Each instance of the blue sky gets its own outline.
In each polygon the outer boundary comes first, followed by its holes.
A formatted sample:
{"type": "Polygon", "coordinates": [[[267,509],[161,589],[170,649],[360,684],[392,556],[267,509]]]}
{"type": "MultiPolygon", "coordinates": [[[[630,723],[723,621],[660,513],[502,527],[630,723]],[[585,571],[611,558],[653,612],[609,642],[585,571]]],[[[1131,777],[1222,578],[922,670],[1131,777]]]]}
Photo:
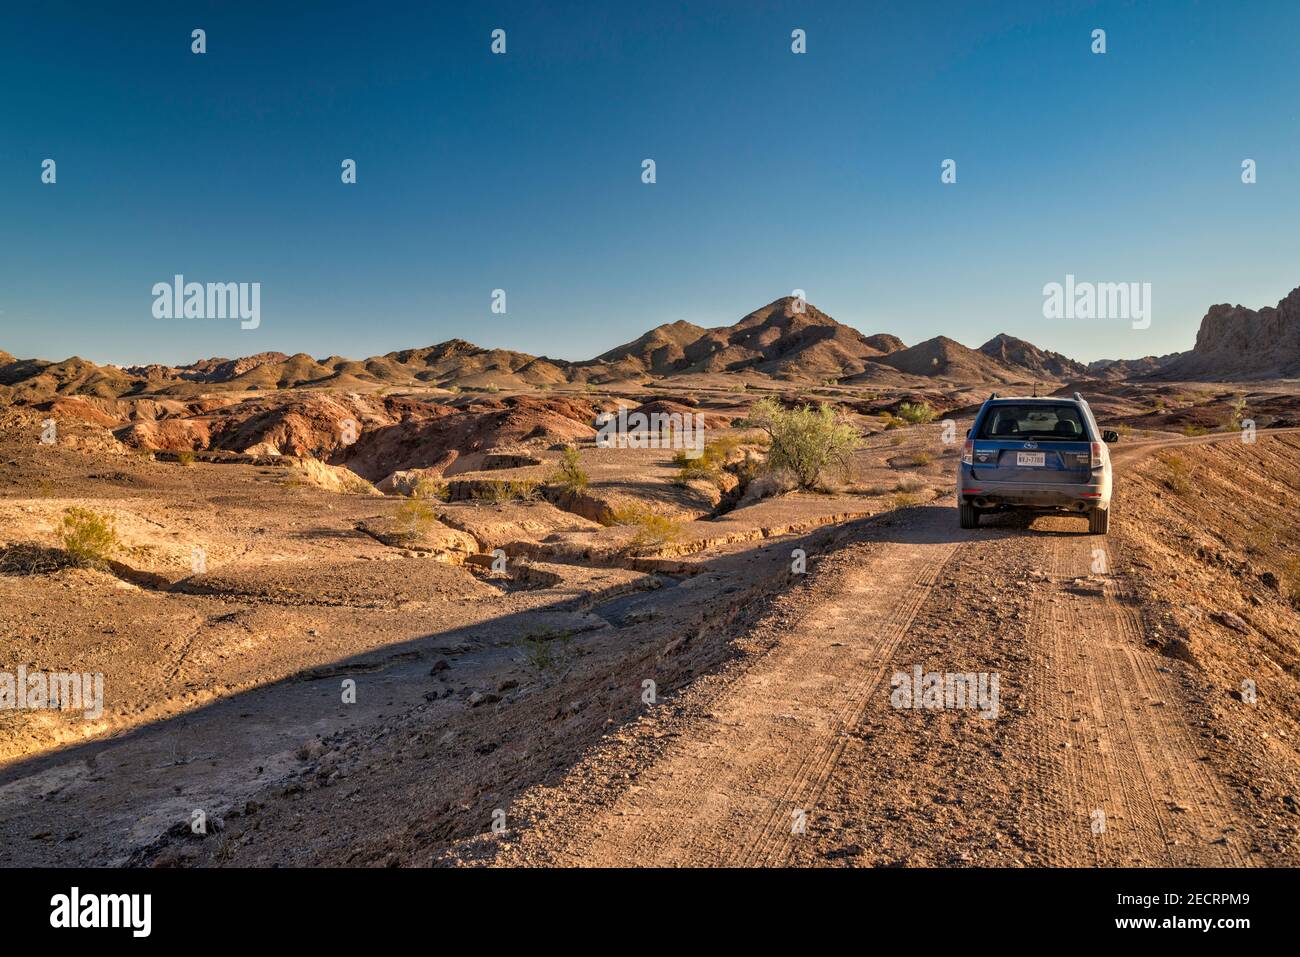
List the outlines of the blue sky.
{"type": "Polygon", "coordinates": [[[272,350],[358,357],[455,338],[560,358],[589,358],[664,321],[722,325],[798,287],[817,307],[867,333],[892,331],[910,344],[942,333],[974,347],[1003,330],[1077,358],[1129,357],[1189,348],[1209,304],[1272,305],[1300,282],[1300,76],[1295,71],[1298,3],[750,3],[239,4],[5,5],[0,29],[0,348],[20,356],[175,362],[272,350]],[[261,282],[261,327],[243,332],[236,322],[153,319],[151,286],[178,273],[191,280],[261,282]],[[1082,280],[1151,282],[1154,321],[1143,331],[1117,320],[1044,320],[1042,286],[1070,273],[1082,280]],[[358,184],[340,183],[342,159],[358,161],[358,184]],[[490,54],[490,32],[507,30],[507,55],[490,54]],[[207,30],[208,53],[189,52],[194,27],[207,30]],[[958,183],[940,184],[940,163],[957,160],[958,183]],[[40,183],[42,159],[57,160],[57,184],[40,183]],[[1258,183],[1241,184],[1242,159],[1257,160],[1258,183]],[[492,289],[506,289],[508,314],[490,312],[492,289]],[[791,53],[790,31],[807,30],[808,53],[791,53]],[[1107,30],[1107,53],[1090,52],[1092,29],[1107,30]],[[641,161],[656,160],[657,184],[641,183],[641,161]]]}

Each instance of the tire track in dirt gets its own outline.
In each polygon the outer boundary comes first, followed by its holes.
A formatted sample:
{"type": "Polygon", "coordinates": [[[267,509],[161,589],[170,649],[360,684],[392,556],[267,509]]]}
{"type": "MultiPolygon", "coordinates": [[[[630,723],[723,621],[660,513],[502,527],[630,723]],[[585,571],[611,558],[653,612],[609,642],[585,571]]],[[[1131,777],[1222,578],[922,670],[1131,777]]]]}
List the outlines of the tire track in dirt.
{"type": "Polygon", "coordinates": [[[635,784],[558,845],[539,835],[534,838],[548,847],[518,848],[524,856],[571,864],[673,866],[781,864],[788,855],[796,811],[812,812],[843,748],[842,735],[857,724],[870,698],[881,684],[891,655],[955,548],[944,528],[949,510],[926,508],[897,540],[854,544],[841,553],[843,566],[809,609],[809,616],[787,628],[776,645],[718,697],[697,733],[681,734],[635,784]]]}
{"type": "MultiPolygon", "coordinates": [[[[1052,864],[1241,866],[1250,862],[1234,841],[1235,825],[1230,796],[1205,765],[1178,704],[1179,691],[1170,668],[1144,645],[1142,624],[1133,592],[1128,580],[1092,574],[1093,551],[1104,539],[1090,537],[1052,539],[1045,571],[1054,581],[1076,583],[1042,591],[1031,607],[1030,640],[1036,644],[1042,681],[1033,709],[1043,726],[1035,737],[1044,749],[1060,751],[1064,774],[1055,778],[1070,816],[1066,821],[1039,820],[1040,838],[1052,864]],[[1066,734],[1054,733],[1053,723],[1065,720],[1066,734]]],[[[1052,762],[1050,756],[1036,762],[1041,767],[1052,762]]]]}
{"type": "MultiPolygon", "coordinates": [[[[1191,736],[1172,668],[1146,646],[1136,590],[1128,576],[1104,574],[1110,555],[1106,538],[1095,536],[1055,536],[1047,539],[1043,571],[1058,587],[1038,590],[1031,605],[1030,641],[1041,680],[1036,687],[1034,712],[1044,724],[1035,740],[1041,748],[1034,765],[1049,770],[1056,760],[1062,767],[1048,775],[1049,786],[1059,788],[1069,819],[1060,822],[1044,812],[1037,815],[1038,836],[1052,864],[1203,866],[1241,866],[1252,862],[1242,847],[1232,801],[1191,736]],[[1053,734],[1052,722],[1065,720],[1066,735],[1053,734]]],[[[1136,447],[1117,459],[1117,471],[1152,449],[1136,447]]],[[[1069,519],[1039,519],[1038,529],[1067,530],[1069,519]]],[[[1125,521],[1121,501],[1116,507],[1118,522],[1125,521]]]]}

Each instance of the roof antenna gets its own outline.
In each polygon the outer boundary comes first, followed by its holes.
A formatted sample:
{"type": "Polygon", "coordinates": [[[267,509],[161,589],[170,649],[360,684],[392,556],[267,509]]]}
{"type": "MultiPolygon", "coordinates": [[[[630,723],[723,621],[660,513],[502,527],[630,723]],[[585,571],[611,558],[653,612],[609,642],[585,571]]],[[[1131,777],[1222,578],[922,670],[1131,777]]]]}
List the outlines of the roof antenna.
{"type": "Polygon", "coordinates": [[[1038,383],[1036,380],[1033,387],[1033,397],[1037,398],[1038,383]]]}

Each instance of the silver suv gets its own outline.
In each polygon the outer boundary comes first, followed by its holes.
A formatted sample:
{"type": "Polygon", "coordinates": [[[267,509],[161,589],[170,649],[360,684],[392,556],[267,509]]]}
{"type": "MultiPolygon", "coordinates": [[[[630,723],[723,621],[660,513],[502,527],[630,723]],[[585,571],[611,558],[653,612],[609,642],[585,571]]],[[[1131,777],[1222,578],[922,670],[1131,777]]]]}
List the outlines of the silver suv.
{"type": "Polygon", "coordinates": [[[1119,441],[1117,432],[1099,429],[1087,402],[1076,392],[1072,398],[1000,398],[995,394],[981,406],[965,442],[958,467],[957,488],[960,527],[976,528],[983,513],[1002,510],[1073,513],[1088,516],[1090,533],[1107,533],[1112,486],[1112,473],[1107,444],[1119,441]]]}

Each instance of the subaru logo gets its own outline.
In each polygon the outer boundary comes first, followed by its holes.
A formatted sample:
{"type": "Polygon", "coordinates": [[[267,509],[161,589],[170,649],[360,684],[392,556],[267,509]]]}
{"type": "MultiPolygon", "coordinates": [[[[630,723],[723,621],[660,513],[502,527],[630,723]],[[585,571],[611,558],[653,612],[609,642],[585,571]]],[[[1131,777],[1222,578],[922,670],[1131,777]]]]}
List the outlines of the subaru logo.
{"type": "Polygon", "coordinates": [[[1038,447],[1036,442],[1031,441],[1024,443],[1024,449],[1035,449],[1038,447]]]}

